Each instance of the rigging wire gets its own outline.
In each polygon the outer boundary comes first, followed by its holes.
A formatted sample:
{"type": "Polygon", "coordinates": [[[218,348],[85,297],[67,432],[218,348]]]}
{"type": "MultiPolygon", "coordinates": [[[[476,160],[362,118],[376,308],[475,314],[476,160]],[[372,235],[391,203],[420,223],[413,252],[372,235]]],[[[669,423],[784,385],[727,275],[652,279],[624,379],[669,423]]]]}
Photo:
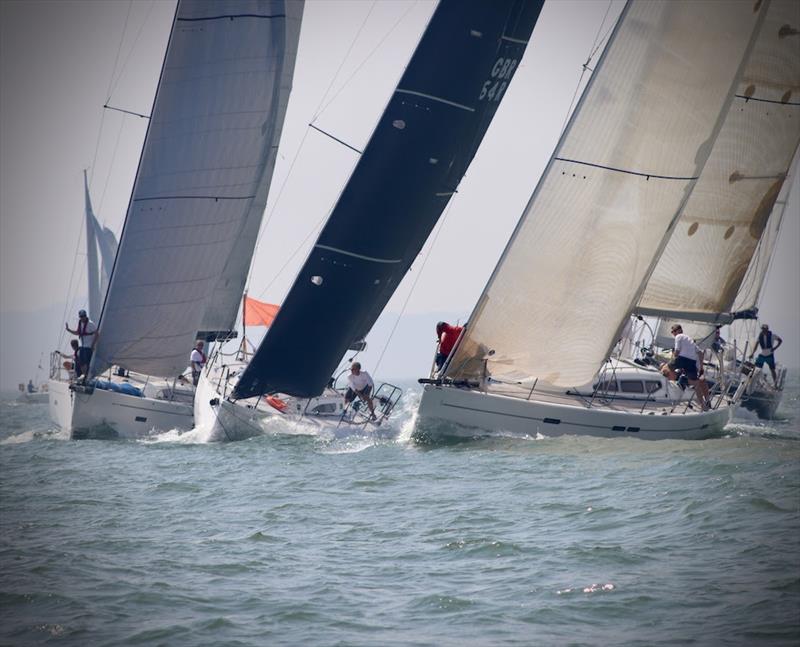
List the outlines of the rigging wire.
{"type": "MultiPolygon", "coordinates": [[[[114,74],[116,71],[125,35],[127,32],[127,26],[130,16],[133,0],[129,0],[128,8],[119,43],[107,89],[106,96],[110,98],[114,74]]],[[[89,180],[90,187],[93,181],[95,164],[98,154],[103,128],[105,117],[105,110],[101,111],[101,121],[96,142],[89,180]]]]}
{"type": "Polygon", "coordinates": [[[379,368],[383,358],[390,344],[395,332],[413,294],[417,284],[424,271],[427,262],[430,257],[449,214],[454,199],[451,199],[448,204],[442,217],[439,222],[436,233],[434,235],[430,245],[407,296],[391,330],[373,370],[377,374],[379,368]]]}
{"type": "Polygon", "coordinates": [[[576,102],[582,84],[587,71],[593,71],[589,66],[589,64],[600,48],[608,38],[614,24],[610,25],[602,39],[599,39],[599,37],[607,18],[614,0],[609,0],[605,13],[596,33],[590,52],[585,62],[582,66],[582,70],[574,91],[571,101],[565,116],[564,121],[560,130],[560,134],[563,134],[576,102]]]}
{"type": "Polygon", "coordinates": [[[145,26],[156,3],[156,0],[152,1],[149,6],[146,14],[132,43],[130,48],[127,53],[124,61],[118,72],[116,79],[113,79],[113,85],[107,94],[108,98],[106,102],[107,104],[110,100],[112,95],[116,90],[118,84],[122,77],[134,51],[145,26]]]}
{"type": "MultiPolygon", "coordinates": [[[[321,107],[349,56],[352,50],[377,3],[374,2],[355,35],[332,80],[322,97],[295,153],[286,176],[281,185],[274,203],[261,227],[254,250],[253,259],[257,256],[264,235],[273,217],[309,134],[315,121],[322,115],[367,62],[383,44],[416,5],[419,0],[415,0],[405,12],[382,37],[379,42],[359,64],[334,95],[325,105],[321,107]]],[[[333,211],[335,202],[321,219],[311,230],[265,287],[258,294],[258,298],[263,298],[268,290],[315,233],[318,233],[321,227],[333,211]]],[[[245,288],[249,290],[254,266],[252,260],[245,288]]]]}

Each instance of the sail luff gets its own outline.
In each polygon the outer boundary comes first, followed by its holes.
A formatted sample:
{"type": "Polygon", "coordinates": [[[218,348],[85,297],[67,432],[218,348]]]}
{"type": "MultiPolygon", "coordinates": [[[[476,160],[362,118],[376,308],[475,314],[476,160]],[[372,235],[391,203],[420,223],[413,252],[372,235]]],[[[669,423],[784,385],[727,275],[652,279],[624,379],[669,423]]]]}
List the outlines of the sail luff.
{"type": "Polygon", "coordinates": [[[183,372],[187,356],[221,279],[234,291],[251,260],[245,249],[242,271],[230,276],[225,273],[245,231],[257,231],[268,189],[274,156],[288,99],[287,73],[291,73],[296,53],[302,2],[287,4],[281,0],[179,0],[153,106],[101,321],[94,370],[99,371],[112,364],[165,378],[183,372]]]}
{"type": "Polygon", "coordinates": [[[498,0],[494,2],[443,0],[438,5],[402,77],[329,218],[262,343],[235,388],[234,396],[240,398],[273,391],[304,397],[320,394],[348,347],[368,331],[404,276],[454,192],[475,152],[518,65],[540,11],[542,1],[498,0]]]}
{"type": "Polygon", "coordinates": [[[544,175],[483,295],[486,303],[480,315],[472,318],[447,370],[447,377],[479,380],[486,370],[499,379],[522,381],[538,379],[563,387],[588,382],[610,350],[671,226],[704,167],[723,110],[760,16],[743,3],[629,2],[544,175]]]}

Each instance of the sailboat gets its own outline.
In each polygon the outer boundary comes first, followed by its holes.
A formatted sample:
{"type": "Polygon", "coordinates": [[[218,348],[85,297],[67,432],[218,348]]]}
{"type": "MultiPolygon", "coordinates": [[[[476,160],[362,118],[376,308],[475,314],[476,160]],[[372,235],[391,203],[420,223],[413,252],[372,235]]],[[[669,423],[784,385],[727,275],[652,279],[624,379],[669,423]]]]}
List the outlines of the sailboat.
{"type": "Polygon", "coordinates": [[[193,388],[178,385],[196,338],[210,341],[230,338],[244,284],[243,272],[249,264],[267,198],[289,96],[298,43],[303,2],[277,0],[179,0],[177,7],[120,241],[97,322],[99,334],[90,369],[90,380],[83,384],[55,375],[50,381],[50,412],[55,422],[75,436],[141,437],[155,430],[193,427],[193,388]]]}
{"type": "MultiPolygon", "coordinates": [[[[736,103],[742,74],[759,49],[779,39],[764,29],[769,3],[631,2],[624,8],[592,76],[512,236],[441,374],[425,380],[415,433],[420,437],[475,436],[497,433],[524,436],[571,434],[616,437],[699,439],[719,434],[730,419],[731,406],[727,394],[717,394],[709,411],[676,393],[658,372],[644,370],[625,388],[617,380],[598,375],[643,291],[697,185],[730,113],[744,108],[736,103]]],[[[787,91],[767,86],[757,95],[767,99],[787,91]]]]}
{"type": "MultiPolygon", "coordinates": [[[[798,53],[800,5],[786,0],[773,0],[765,9],[766,15],[759,39],[742,73],[735,98],[715,143],[712,154],[643,293],[635,312],[660,319],[655,339],[667,337],[663,332],[675,321],[697,339],[712,339],[715,327],[741,321],[736,327],[747,336],[742,340],[727,340],[728,369],[721,353],[714,363],[714,379],[724,379],[726,372],[735,372],[746,360],[756,335],[757,305],[791,185],[793,162],[800,144],[800,105],[792,93],[800,84],[800,57],[798,53]]],[[[780,400],[781,391],[772,387],[758,372],[750,382],[740,404],[771,418],[780,400]]]]}
{"type": "MultiPolygon", "coordinates": [[[[342,414],[342,395],[328,388],[334,371],[349,348],[363,348],[364,339],[415,258],[455,191],[478,147],[517,68],[541,10],[543,1],[499,0],[492,2],[442,0],[438,5],[406,69],[327,222],[253,358],[246,364],[211,363],[201,379],[195,401],[195,418],[212,440],[234,440],[262,433],[264,419],[290,411],[304,415],[314,412],[338,420],[342,414]],[[286,403],[283,413],[265,401],[265,394],[286,403]]],[[[383,416],[395,405],[398,389],[386,384],[385,395],[376,389],[383,416]]]]}

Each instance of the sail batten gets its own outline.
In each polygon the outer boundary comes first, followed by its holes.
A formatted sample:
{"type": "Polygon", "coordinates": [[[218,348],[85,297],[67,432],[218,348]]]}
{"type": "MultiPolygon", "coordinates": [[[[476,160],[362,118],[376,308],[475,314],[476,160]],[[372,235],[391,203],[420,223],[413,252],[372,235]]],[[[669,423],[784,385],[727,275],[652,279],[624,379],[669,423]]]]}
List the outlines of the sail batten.
{"type": "Polygon", "coordinates": [[[676,2],[661,3],[627,3],[580,101],[502,257],[467,324],[466,332],[446,368],[446,376],[457,379],[482,379],[488,374],[496,379],[521,381],[538,379],[561,387],[587,383],[607,356],[682,210],[698,183],[722,124],[721,116],[732,102],[737,80],[763,17],[748,4],[734,1],[712,3],[676,2]]]}
{"type": "Polygon", "coordinates": [[[242,398],[273,391],[307,398],[321,393],[347,349],[367,334],[419,252],[469,165],[519,64],[542,7],[541,0],[442,0],[438,5],[412,57],[338,201],[267,334],[235,388],[234,397],[242,398]]]}
{"type": "Polygon", "coordinates": [[[118,253],[101,320],[93,369],[96,373],[113,364],[152,375],[168,377],[182,373],[197,330],[222,330],[233,326],[266,201],[291,86],[303,4],[289,0],[179,0],[118,253]]]}

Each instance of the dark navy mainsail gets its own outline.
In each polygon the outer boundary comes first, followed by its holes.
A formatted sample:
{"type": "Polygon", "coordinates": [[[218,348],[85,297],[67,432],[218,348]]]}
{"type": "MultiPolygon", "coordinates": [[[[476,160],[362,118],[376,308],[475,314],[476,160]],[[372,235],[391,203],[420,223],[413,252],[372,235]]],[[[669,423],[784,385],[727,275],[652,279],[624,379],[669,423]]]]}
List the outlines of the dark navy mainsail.
{"type": "Polygon", "coordinates": [[[416,257],[458,185],[474,155],[519,64],[544,0],[441,0],[403,76],[330,217],[269,330],[233,392],[235,399],[276,392],[305,397],[321,394],[339,361],[352,343],[365,337],[416,257]]]}

